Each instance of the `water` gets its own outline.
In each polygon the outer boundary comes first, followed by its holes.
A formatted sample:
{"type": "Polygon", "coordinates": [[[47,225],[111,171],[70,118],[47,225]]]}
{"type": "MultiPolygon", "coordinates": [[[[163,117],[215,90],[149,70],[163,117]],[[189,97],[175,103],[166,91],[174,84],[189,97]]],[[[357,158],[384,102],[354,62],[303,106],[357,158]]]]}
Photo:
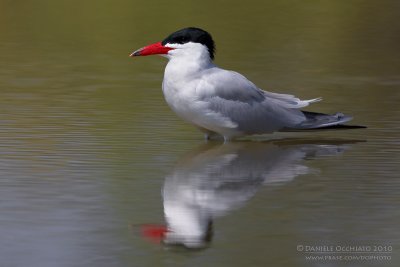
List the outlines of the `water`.
{"type": "Polygon", "coordinates": [[[0,266],[317,266],[398,266],[400,251],[399,175],[400,57],[398,53],[400,4],[396,1],[331,1],[312,3],[293,1],[262,1],[253,4],[222,1],[184,2],[90,1],[4,1],[0,2],[0,242],[0,266]],[[205,144],[200,133],[176,117],[165,104],[160,87],[165,60],[159,57],[129,58],[127,54],[140,47],[160,40],[173,31],[186,26],[203,27],[212,33],[217,43],[216,63],[223,67],[241,72],[263,89],[294,94],[305,99],[322,96],[324,100],[308,109],[323,112],[340,111],[354,115],[354,124],[365,124],[370,128],[363,130],[300,134],[290,133],[265,136],[226,145],[216,142],[205,144]],[[306,248],[324,246],[392,246],[392,253],[368,253],[365,255],[390,256],[391,260],[330,260],[306,259],[306,248]],[[160,228],[167,220],[181,234],[167,238],[164,243],[183,243],[192,249],[156,243],[156,237],[143,236],[152,228],[160,228]],[[207,233],[205,239],[191,233],[207,233]]]}

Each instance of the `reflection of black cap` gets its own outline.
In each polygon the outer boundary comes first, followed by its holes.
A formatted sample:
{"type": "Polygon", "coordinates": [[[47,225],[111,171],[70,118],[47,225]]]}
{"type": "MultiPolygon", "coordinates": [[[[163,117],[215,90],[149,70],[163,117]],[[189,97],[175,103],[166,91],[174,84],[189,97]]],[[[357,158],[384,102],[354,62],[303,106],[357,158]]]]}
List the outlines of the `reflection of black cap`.
{"type": "Polygon", "coordinates": [[[210,219],[208,223],[207,229],[206,233],[204,237],[204,242],[208,243],[212,241],[213,233],[213,221],[210,219]]]}
{"type": "Polygon", "coordinates": [[[191,249],[200,249],[205,247],[212,241],[213,233],[213,222],[210,218],[207,223],[207,227],[204,232],[200,235],[196,234],[191,235],[190,233],[186,234],[179,233],[171,231],[166,232],[164,238],[161,240],[163,244],[170,245],[182,246],[191,249]]]}

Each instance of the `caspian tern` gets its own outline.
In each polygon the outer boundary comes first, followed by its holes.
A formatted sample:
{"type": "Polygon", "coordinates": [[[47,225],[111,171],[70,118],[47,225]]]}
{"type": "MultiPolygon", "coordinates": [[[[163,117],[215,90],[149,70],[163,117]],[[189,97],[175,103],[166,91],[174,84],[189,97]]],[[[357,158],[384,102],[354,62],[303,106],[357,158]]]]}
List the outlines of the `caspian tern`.
{"type": "Polygon", "coordinates": [[[162,192],[165,221],[165,225],[146,224],[143,228],[143,235],[168,245],[182,245],[188,248],[200,248],[205,246],[211,241],[213,233],[213,222],[216,218],[226,215],[232,211],[243,207],[253,197],[262,186],[267,186],[272,189],[276,186],[282,186],[292,181],[298,176],[316,171],[305,164],[305,159],[339,155],[351,147],[358,140],[324,140],[320,141],[288,139],[269,142],[233,142],[222,145],[211,143],[204,144],[183,156],[177,163],[173,170],[166,176],[162,192]]]}
{"type": "Polygon", "coordinates": [[[161,42],[155,43],[136,50],[129,56],[161,55],[169,59],[165,72],[162,87],[166,101],[173,111],[184,120],[194,125],[205,133],[205,138],[209,139],[211,135],[218,134],[224,137],[225,141],[238,137],[248,135],[270,133],[277,131],[296,131],[300,130],[366,128],[362,126],[343,125],[343,123],[350,121],[353,117],[338,113],[331,115],[299,110],[310,104],[321,100],[321,98],[302,100],[292,95],[268,92],[260,89],[253,83],[239,73],[220,68],[213,63],[215,51],[215,44],[210,34],[202,29],[191,27],[182,29],[171,34],[161,42]]]}

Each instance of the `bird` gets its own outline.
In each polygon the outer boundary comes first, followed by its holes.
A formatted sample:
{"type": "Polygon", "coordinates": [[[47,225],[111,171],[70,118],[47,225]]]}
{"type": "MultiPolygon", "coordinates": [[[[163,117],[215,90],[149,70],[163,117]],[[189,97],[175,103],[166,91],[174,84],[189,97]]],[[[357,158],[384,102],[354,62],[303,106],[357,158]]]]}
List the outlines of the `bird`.
{"type": "Polygon", "coordinates": [[[235,210],[243,208],[257,193],[264,186],[272,190],[290,183],[299,176],[319,171],[308,166],[306,160],[323,157],[340,155],[362,140],[342,140],[282,139],[273,141],[259,142],[230,142],[222,145],[214,142],[208,142],[199,146],[185,154],[179,159],[170,173],[165,176],[162,194],[165,224],[145,224],[141,226],[143,235],[146,239],[167,245],[180,245],[190,249],[194,249],[207,247],[212,241],[215,230],[214,221],[219,217],[225,216],[235,210]]]}
{"type": "Polygon", "coordinates": [[[262,90],[240,73],[218,67],[214,62],[216,46],[212,36],[205,30],[195,27],[188,27],[177,31],[169,35],[162,41],[141,48],[131,53],[131,57],[154,55],[160,55],[167,58],[168,62],[165,68],[162,90],[166,101],[169,106],[179,117],[198,128],[204,135],[205,139],[209,139],[215,136],[222,136],[226,142],[241,137],[249,135],[272,133],[278,131],[296,131],[365,128],[365,126],[351,125],[345,125],[352,117],[339,112],[332,115],[300,110],[308,105],[323,100],[319,98],[302,100],[293,95],[276,93],[262,90]]]}

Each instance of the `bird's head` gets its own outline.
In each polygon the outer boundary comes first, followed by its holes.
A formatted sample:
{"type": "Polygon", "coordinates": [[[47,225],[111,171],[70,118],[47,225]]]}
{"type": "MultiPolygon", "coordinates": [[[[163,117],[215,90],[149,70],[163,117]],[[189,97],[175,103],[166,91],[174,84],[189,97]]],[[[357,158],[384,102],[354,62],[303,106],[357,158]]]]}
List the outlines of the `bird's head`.
{"type": "Polygon", "coordinates": [[[163,41],[152,44],[139,49],[130,54],[131,57],[137,56],[158,55],[162,55],[170,58],[182,56],[190,57],[201,56],[207,56],[211,59],[214,59],[215,48],[215,44],[210,34],[202,29],[193,27],[192,27],[182,29],[171,34],[166,38],[163,41]]]}

